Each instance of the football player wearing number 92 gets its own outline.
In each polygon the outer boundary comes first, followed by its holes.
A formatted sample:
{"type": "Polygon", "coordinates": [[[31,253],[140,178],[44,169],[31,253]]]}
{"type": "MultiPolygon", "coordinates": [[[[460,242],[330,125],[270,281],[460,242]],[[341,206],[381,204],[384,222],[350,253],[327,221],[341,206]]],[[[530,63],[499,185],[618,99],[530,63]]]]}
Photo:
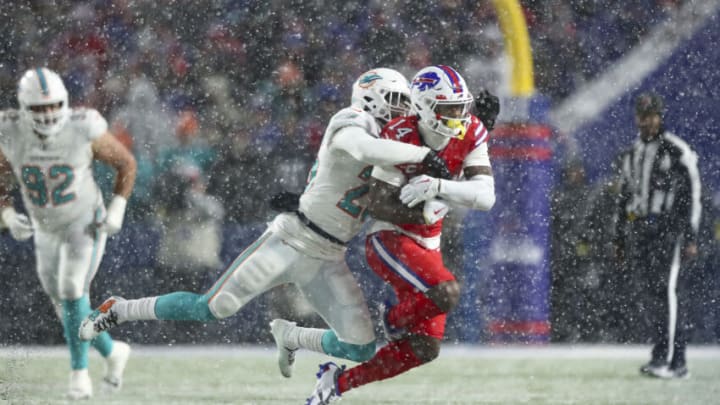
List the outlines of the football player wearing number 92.
{"type": "Polygon", "coordinates": [[[447,169],[430,148],[378,138],[382,127],[393,118],[407,114],[409,106],[409,86],[406,78],[396,70],[377,68],[362,74],[353,85],[351,105],[338,111],[329,121],[314,165],[310,171],[307,187],[301,195],[298,209],[278,214],[260,237],[239,254],[215,283],[205,293],[177,292],[159,296],[128,300],[118,297],[110,297],[84,321],[80,329],[80,337],[87,340],[120,323],[139,320],[177,320],[206,322],[225,318],[234,314],[256,296],[280,284],[294,283],[318,314],[322,316],[331,329],[298,328],[292,321],[276,320],[271,323],[271,330],[278,347],[278,362],[282,375],[291,377],[295,349],[303,348],[358,362],[368,360],[375,353],[375,334],[365,299],[359,286],[344,261],[347,242],[359,232],[364,221],[369,189],[368,183],[373,165],[418,164],[441,177],[447,169]]]}
{"type": "Polygon", "coordinates": [[[136,162],[132,155],[108,130],[106,121],[95,109],[69,108],[68,94],[60,75],[46,68],[36,68],[25,72],[18,84],[19,110],[10,109],[0,112],[0,211],[3,224],[15,240],[34,239],[37,272],[43,289],[47,293],[62,324],[71,359],[70,387],[67,395],[69,399],[86,399],[93,395],[92,385],[88,372],[88,348],[91,344],[104,357],[106,365],[103,388],[111,392],[120,388],[124,369],[130,352],[128,344],[113,341],[107,333],[99,335],[89,343],[80,340],[76,332],[83,318],[92,311],[89,301],[89,285],[97,271],[104,251],[107,236],[118,232],[122,226],[127,200],[132,191],[136,174],[136,162]],[[92,160],[102,161],[116,170],[113,198],[106,209],[101,192],[93,178],[92,160]],[[19,184],[24,208],[29,216],[16,212],[10,195],[13,173],[19,184]]]}

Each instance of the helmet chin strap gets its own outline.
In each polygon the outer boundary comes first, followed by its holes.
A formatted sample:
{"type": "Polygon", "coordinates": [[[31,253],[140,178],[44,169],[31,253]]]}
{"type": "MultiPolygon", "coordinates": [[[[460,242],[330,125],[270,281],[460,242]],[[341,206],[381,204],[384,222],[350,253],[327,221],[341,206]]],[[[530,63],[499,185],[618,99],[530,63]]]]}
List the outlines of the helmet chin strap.
{"type": "Polygon", "coordinates": [[[436,151],[442,150],[449,143],[451,138],[441,135],[429,128],[421,121],[418,126],[421,137],[423,141],[427,146],[436,151]]]}

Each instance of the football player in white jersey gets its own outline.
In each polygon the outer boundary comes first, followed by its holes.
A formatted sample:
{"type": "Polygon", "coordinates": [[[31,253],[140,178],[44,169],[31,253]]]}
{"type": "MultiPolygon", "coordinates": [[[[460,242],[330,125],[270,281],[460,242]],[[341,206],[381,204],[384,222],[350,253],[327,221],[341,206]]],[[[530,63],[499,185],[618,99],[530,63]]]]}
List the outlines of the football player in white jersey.
{"type": "Polygon", "coordinates": [[[69,108],[67,91],[59,74],[45,68],[27,70],[20,80],[18,88],[19,111],[11,109],[0,112],[0,217],[14,239],[21,240],[34,239],[37,271],[44,291],[48,294],[62,323],[65,337],[70,353],[72,371],[68,396],[71,400],[92,397],[93,388],[88,372],[88,347],[92,344],[106,360],[105,387],[111,391],[119,389],[130,349],[126,343],[113,341],[107,333],[99,335],[89,343],[80,340],[76,332],[83,318],[92,311],[89,301],[89,285],[97,270],[104,251],[107,236],[118,232],[122,225],[127,199],[133,188],[136,170],[135,158],[107,131],[107,122],[95,109],[69,108]],[[93,178],[92,163],[94,159],[107,163],[117,171],[114,188],[114,196],[106,210],[99,188],[93,178]],[[27,216],[16,211],[9,195],[13,174],[18,182],[27,216]]]}
{"type": "Polygon", "coordinates": [[[371,358],[375,351],[374,329],[363,294],[344,261],[347,242],[360,231],[364,219],[370,173],[373,165],[391,165],[405,163],[424,164],[437,170],[447,170],[436,154],[426,147],[378,139],[380,127],[394,117],[405,114],[409,107],[409,86],[404,76],[392,69],[378,68],[365,73],[354,83],[351,106],[341,110],[332,117],[327,127],[315,164],[310,172],[308,185],[300,198],[298,210],[279,214],[261,236],[236,258],[214,285],[205,293],[176,292],[162,296],[128,300],[111,296],[84,321],[79,332],[82,339],[91,339],[113,326],[127,321],[155,319],[209,321],[225,318],[235,313],[256,296],[282,283],[294,283],[331,329],[300,329],[293,322],[274,320],[271,326],[278,347],[278,360],[282,375],[291,376],[294,351],[301,347],[355,361],[371,358]]]}

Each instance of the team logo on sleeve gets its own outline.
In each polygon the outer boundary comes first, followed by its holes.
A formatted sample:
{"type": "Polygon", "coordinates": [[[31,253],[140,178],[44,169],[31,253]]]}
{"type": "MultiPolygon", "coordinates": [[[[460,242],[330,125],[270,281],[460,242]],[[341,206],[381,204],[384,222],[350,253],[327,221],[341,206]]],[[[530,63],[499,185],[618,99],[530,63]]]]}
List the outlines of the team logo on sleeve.
{"type": "Polygon", "coordinates": [[[424,91],[431,88],[435,87],[439,83],[440,79],[438,75],[434,72],[427,72],[415,78],[412,83],[412,87],[417,86],[420,91],[424,91]]]}

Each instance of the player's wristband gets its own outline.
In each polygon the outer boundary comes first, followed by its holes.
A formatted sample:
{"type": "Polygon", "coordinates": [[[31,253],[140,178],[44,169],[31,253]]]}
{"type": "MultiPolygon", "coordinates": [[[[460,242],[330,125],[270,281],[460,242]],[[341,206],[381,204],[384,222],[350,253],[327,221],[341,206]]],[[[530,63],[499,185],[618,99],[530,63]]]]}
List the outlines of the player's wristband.
{"type": "Polygon", "coordinates": [[[127,200],[125,197],[118,195],[114,195],[108,207],[107,214],[108,219],[112,219],[112,223],[122,223],[127,204],[127,200]]]}
{"type": "Polygon", "coordinates": [[[13,221],[17,214],[16,210],[11,206],[6,206],[8,207],[3,208],[0,214],[0,217],[6,226],[13,221]]]}

